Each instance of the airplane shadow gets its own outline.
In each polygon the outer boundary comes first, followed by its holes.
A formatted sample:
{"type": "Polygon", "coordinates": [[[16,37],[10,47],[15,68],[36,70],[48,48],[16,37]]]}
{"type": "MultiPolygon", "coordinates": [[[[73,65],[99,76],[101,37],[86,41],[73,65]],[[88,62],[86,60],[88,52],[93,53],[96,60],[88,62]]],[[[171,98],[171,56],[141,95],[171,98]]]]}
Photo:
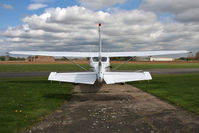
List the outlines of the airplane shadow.
{"type": "Polygon", "coordinates": [[[108,93],[110,92],[105,90],[103,85],[106,83],[98,83],[98,82],[93,85],[80,84],[74,87],[74,91],[75,93],[73,94],[71,99],[69,100],[72,102],[76,102],[93,101],[115,101],[119,100],[119,101],[123,100],[127,100],[132,99],[132,96],[126,94],[108,93]],[[77,88],[78,90],[76,90],[77,88]],[[77,92],[75,91],[77,91],[79,92],[77,92]]]}
{"type": "Polygon", "coordinates": [[[81,93],[96,93],[102,88],[103,84],[104,83],[100,83],[97,82],[93,85],[83,84],[79,84],[79,88],[81,93]]]}

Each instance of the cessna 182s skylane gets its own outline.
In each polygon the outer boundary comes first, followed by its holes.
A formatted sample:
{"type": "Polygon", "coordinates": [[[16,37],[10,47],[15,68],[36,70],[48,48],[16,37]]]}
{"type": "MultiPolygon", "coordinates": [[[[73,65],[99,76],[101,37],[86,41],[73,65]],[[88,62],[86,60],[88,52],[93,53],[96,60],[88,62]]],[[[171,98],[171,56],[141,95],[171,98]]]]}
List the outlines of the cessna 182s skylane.
{"type": "MultiPolygon", "coordinates": [[[[99,52],[54,52],[34,51],[12,51],[8,53],[10,54],[31,55],[52,56],[56,57],[77,58],[90,58],[90,71],[86,72],[63,73],[51,72],[48,78],[48,80],[54,81],[67,82],[77,83],[88,84],[94,84],[96,80],[99,82],[103,82],[104,80],[107,84],[122,83],[133,81],[146,80],[151,80],[152,78],[149,72],[144,72],[140,71],[136,72],[116,72],[110,71],[110,57],[132,57],[131,60],[133,57],[142,56],[148,56],[161,55],[176,54],[189,53],[189,51],[150,51],[130,52],[102,52],[101,41],[101,34],[100,27],[101,29],[101,24],[99,24],[99,52]]],[[[120,65],[113,70],[115,70],[116,69],[130,60],[129,58],[129,60],[120,65]]],[[[75,64],[81,67],[82,68],[79,64],[75,64]]]]}

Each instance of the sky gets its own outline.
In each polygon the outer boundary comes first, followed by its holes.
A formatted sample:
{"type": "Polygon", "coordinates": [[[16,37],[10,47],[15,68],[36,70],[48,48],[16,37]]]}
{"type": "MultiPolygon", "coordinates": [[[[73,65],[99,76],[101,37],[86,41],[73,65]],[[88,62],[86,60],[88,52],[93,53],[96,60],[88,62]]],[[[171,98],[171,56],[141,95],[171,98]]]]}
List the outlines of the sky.
{"type": "Polygon", "coordinates": [[[144,0],[0,0],[0,55],[2,55],[9,51],[18,50],[56,51],[98,51],[98,23],[102,23],[102,43],[103,51],[130,51],[169,50],[188,50],[194,52],[199,51],[199,1],[195,0],[144,0]]]}

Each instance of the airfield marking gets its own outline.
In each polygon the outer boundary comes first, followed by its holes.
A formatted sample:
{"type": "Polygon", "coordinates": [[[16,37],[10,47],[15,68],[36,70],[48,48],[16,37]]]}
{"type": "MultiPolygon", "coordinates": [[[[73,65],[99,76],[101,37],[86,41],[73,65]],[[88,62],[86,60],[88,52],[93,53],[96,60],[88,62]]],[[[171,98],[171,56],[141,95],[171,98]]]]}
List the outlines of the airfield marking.
{"type": "Polygon", "coordinates": [[[75,93],[70,101],[66,102],[62,107],[52,114],[48,116],[42,121],[34,125],[31,129],[27,130],[27,132],[36,133],[42,132],[51,133],[57,132],[62,133],[75,133],[84,132],[88,133],[93,132],[98,133],[105,132],[115,133],[119,132],[123,133],[142,132],[193,132],[199,132],[199,117],[193,114],[160,100],[159,99],[128,84],[122,85],[115,84],[115,85],[97,84],[93,86],[89,85],[77,85],[73,88],[75,93]]]}

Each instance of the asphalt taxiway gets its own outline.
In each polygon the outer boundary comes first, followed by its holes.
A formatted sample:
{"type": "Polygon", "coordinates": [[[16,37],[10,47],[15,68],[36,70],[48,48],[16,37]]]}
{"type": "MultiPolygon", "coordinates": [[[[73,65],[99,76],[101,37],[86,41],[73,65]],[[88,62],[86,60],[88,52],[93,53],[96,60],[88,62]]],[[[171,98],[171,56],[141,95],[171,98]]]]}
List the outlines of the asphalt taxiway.
{"type": "MultiPolygon", "coordinates": [[[[182,69],[153,69],[143,70],[145,71],[149,71],[152,75],[155,74],[182,74],[195,73],[199,73],[199,68],[184,68],[182,69]]],[[[43,71],[39,72],[0,72],[0,77],[4,78],[7,77],[32,77],[47,76],[51,73],[49,72],[45,72],[47,71],[42,72],[43,71]]],[[[140,71],[142,70],[137,70],[140,71]]]]}
{"type": "Polygon", "coordinates": [[[124,85],[120,85],[116,84],[112,85],[107,85],[105,84],[99,85],[100,84],[92,86],[88,85],[77,85],[73,88],[75,93],[70,100],[65,102],[62,106],[53,113],[49,115],[44,119],[40,122],[34,125],[25,132],[30,133],[86,133],[150,133],[178,133],[182,132],[193,133],[199,133],[199,117],[189,112],[185,111],[180,108],[161,100],[128,84],[124,85]]]}

